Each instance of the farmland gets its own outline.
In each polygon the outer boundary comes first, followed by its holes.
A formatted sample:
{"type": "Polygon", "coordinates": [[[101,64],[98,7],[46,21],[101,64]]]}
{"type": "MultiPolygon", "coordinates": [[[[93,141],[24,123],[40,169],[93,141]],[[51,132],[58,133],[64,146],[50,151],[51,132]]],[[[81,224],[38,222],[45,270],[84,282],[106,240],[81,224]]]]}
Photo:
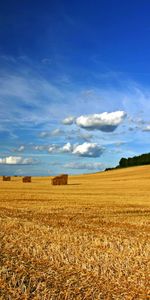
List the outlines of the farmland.
{"type": "Polygon", "coordinates": [[[3,182],[0,176],[0,257],[0,300],[23,300],[28,299],[51,300],[64,300],[83,299],[104,300],[115,299],[113,300],[150,299],[150,279],[149,275],[150,265],[150,241],[149,237],[150,213],[150,166],[142,166],[86,175],[69,176],[69,184],[65,186],[52,186],[50,177],[33,177],[31,183],[23,183],[21,177],[12,177],[10,182],[3,182]]]}

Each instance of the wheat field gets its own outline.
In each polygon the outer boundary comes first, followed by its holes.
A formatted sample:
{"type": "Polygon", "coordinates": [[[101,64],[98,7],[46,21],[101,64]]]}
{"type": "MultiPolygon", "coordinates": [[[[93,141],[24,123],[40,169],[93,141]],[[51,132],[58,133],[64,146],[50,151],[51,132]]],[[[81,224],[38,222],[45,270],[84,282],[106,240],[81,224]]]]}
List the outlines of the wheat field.
{"type": "Polygon", "coordinates": [[[51,186],[51,177],[33,177],[31,183],[22,183],[22,177],[12,177],[11,182],[3,182],[0,176],[0,296],[0,300],[23,300],[27,299],[52,300],[71,300],[75,299],[82,300],[87,299],[92,300],[131,300],[150,299],[150,243],[149,239],[150,211],[150,166],[142,166],[87,175],[69,176],[69,184],[65,186],[51,186]]]}

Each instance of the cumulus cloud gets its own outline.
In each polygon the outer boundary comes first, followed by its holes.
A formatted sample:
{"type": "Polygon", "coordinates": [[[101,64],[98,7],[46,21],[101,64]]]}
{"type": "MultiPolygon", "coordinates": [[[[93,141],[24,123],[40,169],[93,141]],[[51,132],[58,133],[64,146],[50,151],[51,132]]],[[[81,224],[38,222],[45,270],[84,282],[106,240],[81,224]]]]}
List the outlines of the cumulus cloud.
{"type": "Polygon", "coordinates": [[[82,144],[72,144],[69,142],[61,146],[56,144],[46,145],[38,145],[34,146],[34,150],[41,151],[47,150],[49,153],[59,153],[57,154],[65,153],[69,153],[80,156],[85,157],[98,157],[104,152],[104,148],[99,145],[96,143],[85,142],[82,144]]]}
{"type": "Polygon", "coordinates": [[[72,163],[65,164],[64,167],[70,169],[80,169],[95,170],[100,170],[105,166],[102,163],[98,162],[89,163],[85,162],[81,163],[83,162],[79,163],[81,162],[77,163],[79,162],[70,162],[72,163]]]}
{"type": "Polygon", "coordinates": [[[75,119],[75,117],[71,116],[66,117],[62,122],[64,125],[72,125],[74,123],[75,119]]]}
{"type": "Polygon", "coordinates": [[[100,147],[97,143],[91,143],[85,142],[85,143],[75,146],[73,152],[71,153],[76,154],[79,156],[86,157],[98,157],[103,153],[104,149],[105,148],[100,147]]]}
{"type": "Polygon", "coordinates": [[[65,144],[61,149],[62,152],[72,152],[73,148],[73,147],[70,142],[69,142],[65,144]]]}
{"type": "Polygon", "coordinates": [[[26,165],[35,163],[35,159],[34,161],[33,158],[29,157],[30,158],[25,158],[18,156],[10,156],[8,157],[0,158],[0,164],[4,164],[15,165],[26,165]]]}
{"type": "Polygon", "coordinates": [[[110,113],[106,112],[99,114],[86,115],[86,116],[83,115],[79,117],[76,120],[76,124],[80,127],[89,130],[96,130],[94,129],[100,130],[104,132],[111,132],[115,130],[122,122],[126,116],[126,113],[123,111],[116,111],[110,113]]]}

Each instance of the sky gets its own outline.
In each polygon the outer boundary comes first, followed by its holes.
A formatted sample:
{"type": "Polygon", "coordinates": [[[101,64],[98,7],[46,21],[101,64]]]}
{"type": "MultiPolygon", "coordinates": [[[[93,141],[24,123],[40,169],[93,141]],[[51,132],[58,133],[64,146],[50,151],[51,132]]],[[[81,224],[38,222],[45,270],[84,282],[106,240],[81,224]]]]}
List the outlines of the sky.
{"type": "Polygon", "coordinates": [[[0,2],[0,175],[18,175],[49,176],[61,173],[76,174],[97,172],[117,165],[122,157],[129,157],[150,152],[150,12],[150,1],[144,0],[123,1],[117,0],[100,0],[86,1],[60,0],[30,1],[6,0],[0,2]]]}

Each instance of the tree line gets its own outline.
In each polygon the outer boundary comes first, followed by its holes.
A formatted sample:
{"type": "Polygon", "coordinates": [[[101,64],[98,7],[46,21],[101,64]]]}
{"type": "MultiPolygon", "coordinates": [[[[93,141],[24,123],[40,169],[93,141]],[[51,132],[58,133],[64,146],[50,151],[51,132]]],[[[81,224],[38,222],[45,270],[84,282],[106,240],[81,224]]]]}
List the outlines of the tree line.
{"type": "Polygon", "coordinates": [[[144,154],[137,156],[126,158],[124,158],[124,157],[120,159],[119,164],[119,165],[113,168],[106,168],[105,171],[108,171],[114,169],[129,167],[134,166],[146,165],[150,164],[150,153],[145,153],[147,154],[144,154]]]}

